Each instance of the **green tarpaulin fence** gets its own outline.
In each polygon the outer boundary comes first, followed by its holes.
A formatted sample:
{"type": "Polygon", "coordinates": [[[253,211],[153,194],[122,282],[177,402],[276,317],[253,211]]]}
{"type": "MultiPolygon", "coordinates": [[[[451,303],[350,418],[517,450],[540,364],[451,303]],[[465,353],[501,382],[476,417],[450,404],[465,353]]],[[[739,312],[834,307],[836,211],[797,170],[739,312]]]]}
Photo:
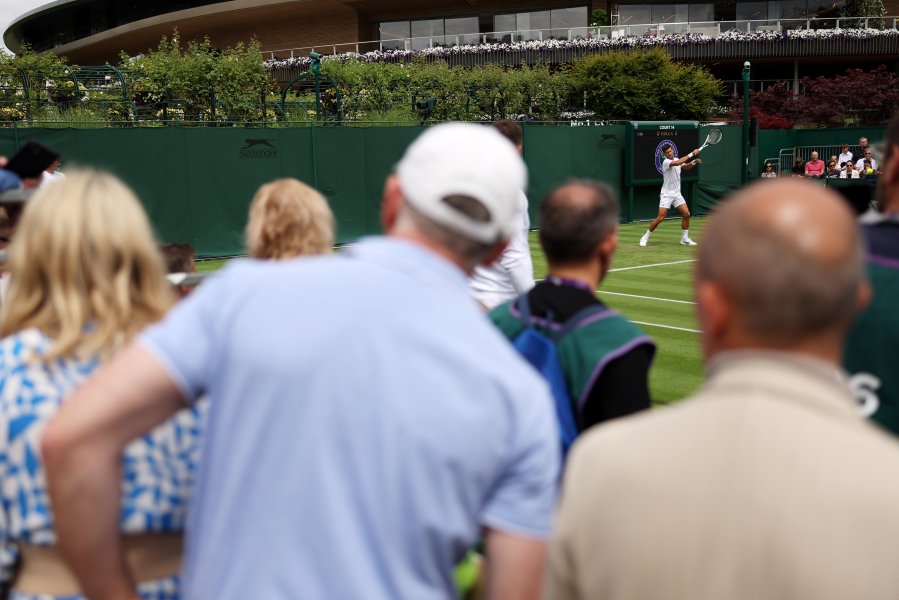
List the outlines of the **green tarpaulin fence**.
{"type": "MultiPolygon", "coordinates": [[[[379,208],[383,182],[408,145],[423,129],[417,127],[212,128],[166,128],[85,129],[0,128],[0,154],[11,155],[26,139],[37,139],[61,152],[64,172],[80,165],[110,170],[134,188],[144,204],[161,242],[190,242],[203,257],[243,254],[243,234],[248,206],[257,187],[278,177],[295,177],[315,187],[326,196],[338,221],[338,241],[345,242],[380,231],[379,208]]],[[[622,195],[624,125],[591,126],[525,125],[525,157],[530,173],[529,195],[533,225],[540,198],[555,185],[571,177],[588,178],[606,182],[622,195]]],[[[724,127],[724,140],[704,153],[699,181],[692,193],[695,213],[706,212],[729,190],[739,186],[740,127],[724,127]]],[[[658,203],[658,189],[644,188],[638,193],[632,214],[622,214],[623,221],[654,217],[658,203]]],[[[702,140],[705,136],[705,126],[699,133],[702,140]]]]}

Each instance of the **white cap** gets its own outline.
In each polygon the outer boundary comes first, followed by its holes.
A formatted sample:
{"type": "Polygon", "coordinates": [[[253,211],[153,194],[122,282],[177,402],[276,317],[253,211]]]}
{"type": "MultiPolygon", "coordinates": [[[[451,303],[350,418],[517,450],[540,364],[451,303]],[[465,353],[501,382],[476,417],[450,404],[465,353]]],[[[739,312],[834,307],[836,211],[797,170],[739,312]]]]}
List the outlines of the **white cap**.
{"type": "Polygon", "coordinates": [[[414,208],[434,221],[468,238],[485,243],[495,243],[509,238],[515,227],[521,224],[519,196],[527,184],[527,171],[525,165],[513,143],[492,127],[465,123],[449,123],[429,128],[410,145],[397,166],[396,173],[405,199],[414,208]],[[485,221],[474,220],[445,202],[445,198],[455,195],[468,196],[481,202],[489,212],[489,219],[485,221]]]}

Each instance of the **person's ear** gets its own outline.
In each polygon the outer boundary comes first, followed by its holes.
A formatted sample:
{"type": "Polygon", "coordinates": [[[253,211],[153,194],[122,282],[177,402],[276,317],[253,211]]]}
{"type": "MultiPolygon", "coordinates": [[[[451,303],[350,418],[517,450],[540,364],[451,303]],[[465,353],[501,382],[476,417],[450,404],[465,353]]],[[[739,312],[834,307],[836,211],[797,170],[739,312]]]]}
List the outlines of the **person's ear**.
{"type": "Polygon", "coordinates": [[[616,231],[609,235],[599,242],[598,247],[598,255],[600,263],[600,281],[601,283],[611,266],[614,255],[617,249],[618,236],[616,231]]]}
{"type": "Polygon", "coordinates": [[[386,180],[383,193],[381,209],[381,222],[384,232],[387,233],[393,228],[396,222],[401,208],[404,202],[404,199],[397,175],[391,174],[386,180]]]}
{"type": "Polygon", "coordinates": [[[883,185],[889,190],[895,190],[899,189],[899,145],[895,144],[888,149],[888,159],[881,164],[881,185],[883,185]]]}
{"type": "Polygon", "coordinates": [[[709,280],[699,280],[696,284],[697,317],[702,333],[703,345],[707,358],[719,348],[723,339],[727,336],[733,326],[734,312],[732,302],[722,288],[714,282],[709,280]]]}
{"type": "Polygon", "coordinates": [[[869,282],[865,281],[859,287],[856,297],[856,312],[859,313],[863,311],[869,304],[873,296],[872,288],[869,282]]]}

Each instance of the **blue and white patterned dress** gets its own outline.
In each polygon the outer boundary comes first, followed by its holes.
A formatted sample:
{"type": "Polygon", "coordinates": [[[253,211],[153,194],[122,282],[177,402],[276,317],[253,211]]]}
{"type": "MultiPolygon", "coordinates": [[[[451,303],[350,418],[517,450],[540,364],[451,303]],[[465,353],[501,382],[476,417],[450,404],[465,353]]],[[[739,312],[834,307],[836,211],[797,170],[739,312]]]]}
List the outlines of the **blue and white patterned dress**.
{"type": "MultiPolygon", "coordinates": [[[[53,341],[37,329],[28,329],[0,340],[0,501],[0,580],[9,580],[19,546],[27,544],[42,546],[54,545],[56,540],[40,449],[40,440],[46,426],[63,402],[99,365],[99,360],[58,359],[46,362],[37,359],[47,353],[53,341]]],[[[169,421],[128,446],[123,457],[122,503],[119,526],[124,533],[183,532],[188,502],[200,453],[201,438],[205,417],[205,403],[197,403],[194,408],[182,410],[169,421]]],[[[180,596],[178,576],[140,586],[139,590],[144,600],[177,600],[180,596]]],[[[13,590],[12,600],[78,599],[82,596],[53,597],[24,594],[13,590]]]]}

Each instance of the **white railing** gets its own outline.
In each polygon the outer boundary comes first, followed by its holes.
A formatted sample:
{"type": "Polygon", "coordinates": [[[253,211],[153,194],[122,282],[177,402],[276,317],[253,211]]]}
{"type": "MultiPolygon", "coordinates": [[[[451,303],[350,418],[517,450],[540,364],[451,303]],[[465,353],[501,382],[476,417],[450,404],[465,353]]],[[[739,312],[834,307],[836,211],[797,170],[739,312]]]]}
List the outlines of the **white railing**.
{"type": "Polygon", "coordinates": [[[780,32],[786,30],[859,28],[899,29],[899,16],[886,16],[877,18],[844,17],[839,18],[777,19],[729,21],[685,22],[668,22],[644,24],[623,24],[607,26],[542,29],[523,31],[508,31],[390,39],[373,41],[330,44],[277,50],[266,50],[262,53],[270,59],[304,57],[311,51],[327,54],[357,53],[362,54],[373,51],[398,50],[423,50],[428,48],[503,43],[511,43],[553,39],[566,40],[598,38],[649,37],[669,35],[705,35],[713,38],[728,32],[780,32]]]}

